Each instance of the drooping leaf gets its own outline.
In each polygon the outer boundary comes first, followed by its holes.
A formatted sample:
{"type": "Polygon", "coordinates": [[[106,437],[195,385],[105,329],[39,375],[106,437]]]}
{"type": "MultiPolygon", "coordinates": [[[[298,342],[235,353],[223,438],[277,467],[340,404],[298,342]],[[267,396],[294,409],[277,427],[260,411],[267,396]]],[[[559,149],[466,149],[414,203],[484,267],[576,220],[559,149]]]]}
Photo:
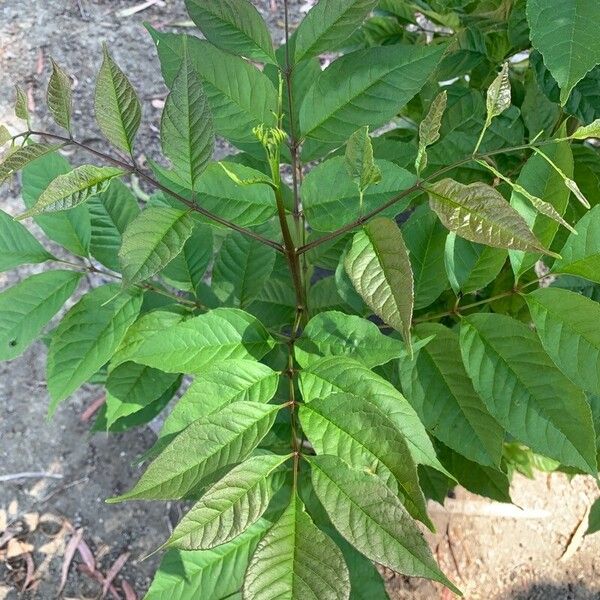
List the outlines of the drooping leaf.
{"type": "Polygon", "coordinates": [[[149,327],[135,328],[124,340],[121,348],[114,360],[120,362],[129,360],[169,372],[184,373],[199,373],[210,363],[217,360],[261,358],[273,347],[273,341],[259,321],[250,315],[238,309],[219,308],[186,320],[158,311],[154,313],[149,327]]]}
{"type": "Polygon", "coordinates": [[[393,491],[399,494],[407,511],[433,529],[433,526],[427,515],[424,498],[419,486],[416,465],[413,461],[406,441],[393,424],[381,411],[367,401],[350,394],[337,393],[314,400],[300,407],[299,416],[303,431],[318,455],[334,455],[343,460],[353,467],[377,475],[393,491]]]}
{"type": "Polygon", "coordinates": [[[427,113],[419,125],[419,143],[417,157],[415,161],[415,167],[417,174],[427,167],[427,157],[426,148],[439,140],[443,115],[446,109],[447,101],[447,93],[445,90],[437,95],[432,102],[427,113]]]}
{"type": "Polygon", "coordinates": [[[303,20],[295,33],[294,42],[294,62],[298,63],[305,58],[334,50],[358,28],[369,13],[377,4],[377,0],[322,0],[311,9],[303,20]]]}
{"type": "Polygon", "coordinates": [[[509,78],[509,65],[506,61],[502,67],[501,71],[490,85],[487,91],[486,96],[487,123],[490,123],[493,118],[500,115],[511,106],[511,88],[509,78]]]}
{"type": "MultiPolygon", "coordinates": [[[[82,204],[68,211],[51,214],[42,214],[34,216],[34,220],[48,236],[78,256],[88,256],[90,247],[91,235],[90,215],[86,204],[82,204]]],[[[26,208],[32,208],[49,184],[58,176],[70,172],[71,168],[67,160],[56,152],[44,153],[46,154],[24,167],[22,174],[22,197],[26,208]]]]}
{"type": "Polygon", "coordinates": [[[96,119],[101,130],[108,141],[116,147],[128,154],[132,154],[135,137],[141,121],[141,105],[134,89],[127,77],[115,62],[111,56],[105,43],[103,49],[103,61],[97,78],[96,85],[94,103],[96,119]]]}
{"type": "Polygon", "coordinates": [[[206,491],[199,502],[195,504],[179,523],[166,543],[167,546],[187,550],[209,549],[231,541],[253,524],[263,515],[274,495],[282,485],[283,479],[277,476],[277,470],[290,456],[264,454],[251,457],[232,469],[218,482],[206,491]]]}
{"type": "Polygon", "coordinates": [[[290,503],[279,519],[268,532],[258,546],[250,562],[243,588],[244,597],[260,600],[267,600],[276,597],[282,600],[303,600],[307,598],[317,598],[324,600],[348,600],[350,596],[350,583],[348,571],[341,552],[330,538],[315,526],[298,496],[294,493],[290,503]]]}
{"type": "Polygon", "coordinates": [[[197,600],[200,596],[209,600],[230,599],[242,585],[249,560],[255,548],[272,523],[265,519],[261,519],[239,536],[227,543],[210,550],[190,551],[169,550],[164,557],[144,600],[197,600]]]}
{"type": "Polygon", "coordinates": [[[600,396],[600,330],[598,326],[600,322],[600,304],[577,293],[559,288],[552,287],[539,289],[525,296],[538,334],[544,348],[556,364],[574,383],[592,393],[600,396]]]}
{"type": "Polygon", "coordinates": [[[300,108],[300,127],[303,135],[326,142],[344,142],[359,126],[368,125],[375,128],[390,120],[411,98],[417,94],[437,66],[443,51],[443,47],[436,47],[391,45],[352,52],[338,59],[320,74],[306,96],[300,108]]]}
{"type": "Polygon", "coordinates": [[[261,62],[277,63],[270,35],[265,23],[256,8],[248,0],[186,0],[186,7],[192,19],[210,42],[223,50],[261,62]]]}
{"type": "Polygon", "coordinates": [[[163,395],[173,384],[178,375],[167,373],[139,364],[128,362],[120,365],[110,372],[105,384],[107,392],[106,405],[106,424],[108,430],[117,420],[140,411],[163,395]]]}
{"type": "Polygon", "coordinates": [[[27,95],[25,93],[21,87],[15,85],[15,90],[16,94],[14,111],[16,117],[27,122],[28,128],[30,125],[30,119],[27,95]]]}
{"type": "Polygon", "coordinates": [[[213,362],[207,365],[198,375],[166,419],[160,434],[161,439],[169,438],[181,431],[194,421],[217,411],[228,404],[239,401],[262,402],[267,404],[275,395],[280,375],[265,365],[253,360],[236,359],[213,362]]]}
{"type": "Polygon", "coordinates": [[[52,72],[48,85],[47,94],[47,101],[48,107],[56,123],[70,132],[71,126],[72,98],[71,79],[67,73],[61,69],[59,65],[51,58],[52,72]]]}
{"type": "Polygon", "coordinates": [[[58,144],[52,144],[33,143],[20,147],[12,153],[8,153],[0,163],[0,184],[26,166],[30,163],[39,158],[57,151],[62,146],[58,144]]]}
{"type": "Polygon", "coordinates": [[[401,232],[408,250],[414,282],[414,308],[418,309],[426,307],[432,303],[449,287],[444,265],[444,258],[445,244],[448,233],[432,210],[425,204],[417,208],[402,228],[401,232]]]}
{"type": "Polygon", "coordinates": [[[185,187],[195,191],[198,179],[211,159],[214,149],[214,133],[212,117],[200,78],[191,64],[185,43],[181,66],[165,102],[161,122],[161,143],[164,153],[172,162],[175,175],[185,187]]]}
{"type": "Polygon", "coordinates": [[[561,251],[562,258],[556,261],[552,268],[552,272],[576,275],[600,284],[600,206],[596,206],[579,220],[575,227],[578,235],[571,234],[567,240],[561,251]]]}
{"type": "Polygon", "coordinates": [[[163,268],[182,251],[185,242],[191,235],[195,224],[190,212],[169,207],[155,206],[150,206],[140,213],[128,226],[122,235],[122,244],[119,255],[125,281],[130,284],[134,284],[152,277],[163,268]]]}
{"type": "Polygon", "coordinates": [[[408,252],[401,234],[395,222],[384,218],[378,218],[369,222],[362,230],[355,234],[352,245],[347,254],[345,262],[345,268],[356,290],[373,312],[395,329],[403,334],[406,343],[410,345],[410,331],[414,299],[413,278],[408,252]]]}
{"type": "Polygon", "coordinates": [[[564,376],[549,358],[535,334],[524,324],[504,315],[494,314],[478,314],[463,318],[460,338],[464,364],[475,388],[485,403],[490,413],[510,434],[536,451],[567,465],[576,467],[586,472],[596,473],[595,438],[589,406],[582,391],[564,376]]]}
{"type": "Polygon", "coordinates": [[[294,346],[296,359],[303,368],[323,357],[334,356],[347,356],[357,360],[369,368],[386,363],[402,355],[406,350],[405,345],[399,340],[381,333],[378,327],[372,322],[357,316],[352,316],[336,311],[321,313],[313,317],[303,330],[302,335],[296,342],[294,346]]]}
{"type": "Polygon", "coordinates": [[[106,190],[111,180],[122,175],[123,170],[113,167],[98,167],[91,165],[82,165],[67,173],[59,175],[49,183],[48,187],[42,192],[34,206],[18,216],[18,220],[44,213],[69,210],[86,201],[90,198],[106,190]]]}
{"type": "Polygon", "coordinates": [[[569,137],[571,139],[580,140],[584,140],[590,138],[600,138],[600,119],[597,119],[591,123],[592,124],[579,126],[569,137]]]}
{"type": "Polygon", "coordinates": [[[446,445],[475,462],[489,466],[500,465],[505,431],[488,412],[485,405],[473,388],[462,362],[458,337],[453,331],[440,324],[420,324],[414,330],[419,339],[436,336],[411,359],[407,355],[400,359],[400,379],[404,393],[427,428],[446,445]]]}
{"type": "Polygon", "coordinates": [[[78,272],[61,270],[53,270],[33,275],[0,293],[0,360],[10,360],[22,354],[43,328],[59,310],[74,291],[82,275],[78,272]]]}
{"type": "Polygon", "coordinates": [[[137,483],[130,491],[110,500],[114,502],[139,498],[148,499],[179,499],[203,483],[203,479],[225,467],[244,460],[248,456],[270,429],[280,406],[241,401],[226,406],[217,412],[195,421],[176,437],[148,467],[137,483]]]}
{"type": "Polygon", "coordinates": [[[162,273],[167,279],[183,289],[194,292],[202,282],[209,264],[213,257],[213,233],[210,226],[198,223],[194,227],[192,234],[186,241],[181,252],[166,266],[162,273]]]}
{"type": "Polygon", "coordinates": [[[357,186],[361,195],[362,201],[362,194],[369,186],[374,185],[380,182],[382,178],[382,174],[379,168],[375,163],[373,156],[373,148],[369,134],[369,130],[368,126],[364,126],[355,132],[349,139],[346,146],[345,159],[345,163],[348,174],[357,186]]]}
{"type": "Polygon", "coordinates": [[[324,358],[311,364],[300,372],[300,387],[304,402],[311,402],[318,398],[326,397],[334,393],[343,392],[357,396],[372,404],[391,420],[407,441],[413,460],[419,464],[425,464],[444,471],[436,457],[431,441],[422,423],[411,405],[393,385],[357,361],[347,357],[336,356],[324,358]]]}
{"type": "Polygon", "coordinates": [[[45,250],[42,246],[29,232],[24,226],[14,220],[12,216],[0,210],[0,272],[9,270],[23,264],[41,263],[54,258],[52,254],[45,250]]]}
{"type": "Polygon", "coordinates": [[[122,243],[122,235],[128,226],[140,213],[136,198],[125,184],[114,178],[106,190],[101,193],[90,198],[87,204],[89,210],[91,222],[91,234],[90,251],[93,257],[112,270],[119,271],[120,267],[118,253],[122,243]]]}
{"type": "Polygon", "coordinates": [[[204,84],[204,90],[210,104],[216,132],[236,143],[253,144],[254,148],[261,149],[252,132],[253,128],[263,123],[267,126],[275,126],[278,94],[274,86],[266,75],[241,58],[223,51],[208,42],[194,37],[168,33],[161,33],[148,26],[150,33],[157,46],[163,76],[167,85],[172,86],[183,57],[183,38],[187,37],[187,49],[191,63],[204,84]]]}
{"type": "Polygon", "coordinates": [[[214,291],[221,301],[228,305],[234,305],[245,308],[257,297],[265,283],[270,278],[275,262],[275,251],[271,248],[238,232],[234,232],[225,239],[215,260],[212,276],[212,284],[214,291]]]}
{"type": "Polygon", "coordinates": [[[445,267],[449,282],[455,293],[468,294],[483,288],[495,279],[501,270],[508,256],[507,250],[491,247],[466,240],[451,232],[447,236],[445,248],[445,267]]]}
{"type": "MultiPolygon", "coordinates": [[[[530,196],[536,197],[549,204],[560,216],[564,215],[568,205],[570,194],[558,172],[541,156],[535,152],[528,160],[522,169],[517,183],[529,193],[524,194],[518,190],[514,190],[511,196],[511,205],[521,214],[536,237],[543,246],[549,248],[559,229],[558,223],[544,214],[539,214],[539,207],[532,205],[530,196]]],[[[567,141],[550,145],[543,153],[550,159],[570,178],[573,173],[573,159],[570,147],[567,141]]],[[[539,253],[533,254],[527,254],[512,250],[509,254],[513,271],[518,278],[535,264],[540,257],[539,253]]]]}
{"type": "MultiPolygon", "coordinates": [[[[406,170],[388,161],[376,160],[375,165],[381,171],[382,179],[378,184],[367,189],[363,194],[362,213],[359,193],[355,184],[349,179],[344,158],[335,157],[318,165],[307,174],[301,187],[303,204],[307,219],[312,228],[319,231],[332,231],[355,220],[363,214],[379,207],[398,193],[408,189],[416,182],[415,176],[406,170]]],[[[397,203],[383,214],[393,216],[403,211],[408,206],[408,199],[397,203]]]]}
{"type": "Polygon", "coordinates": [[[600,6],[594,2],[563,2],[559,0],[527,0],[527,17],[531,32],[530,36],[533,47],[541,52],[545,63],[561,89],[560,97],[561,105],[565,105],[574,86],[594,67],[600,63],[600,43],[594,25],[600,18],[600,6]]]}
{"type": "Polygon", "coordinates": [[[398,572],[408,575],[428,578],[442,583],[458,593],[456,589],[440,571],[422,534],[399,500],[378,478],[363,471],[355,470],[334,455],[310,457],[311,476],[315,492],[337,530],[356,548],[367,557],[398,572]]]}
{"type": "Polygon", "coordinates": [[[141,307],[142,299],[141,293],[133,295],[123,291],[118,284],[109,284],[96,288],[81,298],[67,313],[53,334],[49,349],[47,368],[48,388],[51,399],[49,411],[52,415],[59,404],[93,375],[111,358],[129,327],[135,320],[141,307]]]}
{"type": "Polygon", "coordinates": [[[468,240],[494,247],[521,250],[529,252],[552,254],[540,244],[528,227],[526,221],[494,188],[482,183],[474,183],[466,186],[449,178],[426,186],[431,207],[438,215],[443,224],[451,231],[468,240]]]}

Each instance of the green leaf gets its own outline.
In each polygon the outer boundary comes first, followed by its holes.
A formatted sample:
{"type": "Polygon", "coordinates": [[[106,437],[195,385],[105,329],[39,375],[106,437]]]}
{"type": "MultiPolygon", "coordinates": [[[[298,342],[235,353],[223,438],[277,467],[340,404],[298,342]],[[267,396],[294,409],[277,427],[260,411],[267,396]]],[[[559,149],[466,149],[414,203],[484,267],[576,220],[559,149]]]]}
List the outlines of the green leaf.
{"type": "Polygon", "coordinates": [[[208,600],[229,600],[242,585],[248,562],[255,548],[270,526],[269,520],[261,519],[239,536],[227,543],[210,550],[194,551],[185,551],[171,550],[166,553],[144,600],[196,600],[200,598],[208,600]]]}
{"type": "Polygon", "coordinates": [[[47,101],[48,107],[56,123],[70,132],[71,126],[72,98],[71,79],[67,73],[61,69],[55,61],[51,58],[52,71],[47,90],[47,101]]]}
{"type": "Polygon", "coordinates": [[[290,503],[279,519],[268,532],[258,546],[250,562],[243,588],[244,597],[260,600],[269,600],[275,597],[282,600],[303,600],[307,598],[317,598],[321,600],[348,600],[350,596],[350,583],[348,571],[341,552],[330,538],[315,526],[295,492],[290,503]]]}
{"type": "Polygon", "coordinates": [[[445,90],[437,95],[432,102],[426,115],[419,125],[419,143],[417,157],[415,161],[415,167],[417,174],[427,167],[427,159],[426,148],[439,140],[443,114],[445,113],[447,102],[447,93],[445,90]]]}
{"type": "Polygon", "coordinates": [[[252,132],[253,128],[263,123],[267,126],[275,126],[278,97],[277,91],[267,76],[243,59],[218,49],[209,42],[190,36],[158,32],[150,27],[147,28],[156,44],[163,74],[167,86],[171,87],[183,59],[184,38],[186,38],[190,62],[203,82],[204,90],[210,104],[216,132],[235,143],[253,144],[254,148],[261,149],[252,132]]]}
{"type": "Polygon", "coordinates": [[[308,403],[318,398],[324,398],[334,393],[343,392],[357,396],[372,404],[391,420],[407,441],[413,460],[419,464],[425,464],[444,471],[437,459],[430,439],[416,412],[400,392],[390,383],[355,360],[346,357],[336,356],[322,359],[311,364],[300,372],[300,387],[304,401],[308,403]]]}
{"type": "Polygon", "coordinates": [[[377,475],[394,493],[399,493],[408,512],[433,530],[433,526],[427,515],[424,498],[419,487],[416,465],[413,461],[405,439],[384,414],[369,402],[350,394],[339,393],[317,399],[300,406],[299,415],[303,430],[318,455],[332,454],[347,462],[350,466],[377,475]]]}
{"type": "Polygon", "coordinates": [[[448,288],[448,284],[444,264],[445,243],[448,233],[432,210],[426,205],[420,205],[402,227],[402,234],[409,253],[414,282],[414,308],[418,309],[426,307],[432,303],[448,288]]]}
{"type": "Polygon", "coordinates": [[[225,51],[261,62],[265,62],[277,64],[271,38],[265,23],[257,9],[247,0],[186,0],[186,8],[191,18],[202,32],[208,41],[225,51]]]}
{"type": "Polygon", "coordinates": [[[106,381],[107,396],[106,401],[106,428],[110,429],[115,422],[122,418],[140,411],[159,398],[171,387],[177,378],[177,375],[164,373],[156,369],[130,362],[119,365],[110,372],[106,381]]]}
{"type": "Polygon", "coordinates": [[[494,248],[466,240],[451,232],[446,238],[445,251],[445,267],[449,282],[456,295],[472,293],[485,287],[497,277],[506,261],[508,254],[506,249],[494,248]]]}
{"type": "MultiPolygon", "coordinates": [[[[51,214],[43,214],[34,216],[34,220],[49,237],[63,246],[73,253],[80,256],[88,256],[91,236],[90,216],[87,205],[83,204],[68,211],[51,214]]],[[[57,176],[70,172],[71,168],[67,160],[56,152],[52,152],[41,157],[25,167],[22,174],[22,196],[26,207],[30,208],[34,206],[43,192],[57,176]]]]}
{"type": "Polygon", "coordinates": [[[14,111],[17,118],[24,120],[27,122],[28,127],[30,127],[30,118],[28,106],[28,101],[27,96],[23,90],[19,86],[15,86],[16,93],[15,106],[14,111]]]}
{"type": "Polygon", "coordinates": [[[561,371],[579,386],[596,395],[600,395],[600,331],[598,327],[600,320],[600,304],[577,293],[555,287],[539,289],[525,296],[538,334],[544,348],[561,371]]]}
{"type": "Polygon", "coordinates": [[[377,184],[381,181],[382,177],[381,171],[375,163],[373,156],[373,148],[369,134],[369,130],[368,126],[364,126],[355,132],[349,139],[346,146],[345,157],[345,163],[348,174],[357,186],[361,196],[361,206],[362,204],[362,195],[369,186],[377,184]]]}
{"type": "Polygon", "coordinates": [[[529,229],[526,222],[516,210],[510,206],[498,191],[482,182],[465,185],[450,179],[444,179],[438,182],[426,186],[431,207],[436,213],[446,228],[467,240],[495,247],[550,254],[555,255],[544,248],[529,229]]]}
{"type": "Polygon", "coordinates": [[[462,320],[460,340],[464,363],[475,388],[485,403],[490,413],[510,434],[536,451],[567,465],[579,468],[588,473],[596,473],[595,438],[589,406],[582,391],[568,380],[556,367],[544,351],[538,339],[528,326],[507,316],[496,314],[480,314],[467,317],[462,320]]]}
{"type": "Polygon", "coordinates": [[[576,275],[600,284],[600,205],[593,208],[579,220],[575,227],[578,236],[571,233],[561,251],[562,258],[556,261],[552,268],[552,273],[559,273],[576,275]]]}
{"type": "Polygon", "coordinates": [[[282,406],[278,406],[242,401],[224,407],[217,412],[195,421],[176,437],[149,466],[138,482],[130,491],[108,501],[115,502],[139,498],[144,499],[179,499],[203,483],[203,479],[225,467],[245,460],[271,428],[277,412],[282,406]]]}
{"type": "Polygon", "coordinates": [[[103,61],[97,78],[94,103],[96,119],[101,130],[108,141],[119,149],[129,154],[133,153],[134,140],[141,121],[141,105],[134,89],[126,76],[114,61],[109,53],[107,46],[103,44],[103,61]]]}
{"type": "Polygon", "coordinates": [[[142,298],[140,294],[134,295],[124,292],[116,283],[96,288],[84,296],[70,309],[54,332],[49,348],[47,368],[48,388],[51,399],[49,411],[52,416],[60,402],[66,398],[100,369],[111,357],[119,345],[130,325],[135,321],[141,306],[142,298]]]}
{"type": "Polygon", "coordinates": [[[173,532],[165,545],[185,550],[209,549],[231,541],[253,524],[264,514],[271,500],[283,483],[283,479],[276,476],[278,468],[292,455],[285,456],[265,454],[251,457],[230,470],[222,479],[207,490],[202,497],[185,515],[173,532]]]}
{"type": "Polygon", "coordinates": [[[22,219],[43,213],[69,210],[81,204],[93,196],[106,190],[111,179],[122,176],[124,172],[120,169],[112,167],[98,167],[91,165],[82,165],[67,173],[59,175],[53,179],[39,197],[35,205],[16,218],[22,219]]]}
{"type": "Polygon", "coordinates": [[[152,277],[163,268],[182,251],[185,242],[191,236],[194,226],[194,220],[189,211],[180,210],[164,206],[150,206],[140,213],[128,226],[122,236],[122,244],[119,254],[124,280],[129,284],[134,284],[152,277]]]}
{"type": "Polygon", "coordinates": [[[24,226],[14,220],[12,216],[0,210],[0,271],[6,271],[23,264],[39,263],[56,258],[43,248],[41,244],[34,238],[24,226]]]}
{"type": "Polygon", "coordinates": [[[226,237],[215,260],[212,275],[212,284],[213,290],[223,303],[245,308],[256,298],[271,275],[275,262],[275,250],[239,232],[234,232],[226,237]]]}
{"type": "MultiPolygon", "coordinates": [[[[301,187],[303,204],[307,220],[312,228],[319,231],[332,231],[355,220],[363,214],[381,206],[395,195],[415,184],[416,178],[413,174],[391,162],[380,160],[375,161],[376,167],[381,171],[382,179],[378,185],[367,190],[363,195],[362,212],[360,198],[356,185],[350,180],[343,157],[335,157],[318,165],[307,174],[301,187]]],[[[397,203],[383,214],[394,217],[408,207],[408,199],[397,203]]]]}
{"type": "MultiPolygon", "coordinates": [[[[528,160],[522,169],[517,182],[522,187],[531,195],[537,197],[551,205],[560,216],[565,214],[569,201],[570,192],[564,184],[561,176],[543,157],[535,153],[528,160]]],[[[559,226],[555,219],[551,219],[547,216],[539,213],[539,208],[531,205],[531,198],[515,189],[511,197],[511,205],[521,214],[536,237],[543,246],[549,248],[558,231],[559,226]]],[[[543,152],[570,178],[573,173],[573,157],[568,141],[550,145],[543,152]]],[[[512,267],[517,279],[540,259],[539,253],[526,255],[522,252],[509,252],[512,267]]]]}
{"type": "Polygon", "coordinates": [[[122,235],[128,226],[140,213],[137,201],[127,186],[118,179],[114,179],[104,192],[90,198],[87,204],[89,210],[91,222],[91,233],[90,252],[97,260],[112,270],[119,271],[120,267],[118,253],[122,243],[122,235]]]}
{"type": "Polygon", "coordinates": [[[4,146],[7,143],[12,140],[12,136],[8,129],[7,129],[5,125],[0,125],[0,147],[4,146]]]}
{"type": "Polygon", "coordinates": [[[589,514],[588,521],[588,527],[585,533],[587,535],[593,534],[600,530],[600,499],[597,499],[592,506],[589,514]]]}
{"type": "Polygon", "coordinates": [[[82,275],[76,272],[61,270],[51,270],[37,275],[33,275],[0,293],[0,360],[10,360],[22,354],[44,327],[60,309],[74,291],[82,275]]]}
{"type": "Polygon", "coordinates": [[[502,67],[501,71],[489,86],[486,95],[486,106],[487,116],[486,121],[489,125],[493,118],[500,115],[511,106],[511,88],[509,78],[509,63],[505,62],[502,67]]]}
{"type": "Polygon", "coordinates": [[[425,425],[434,435],[448,446],[471,460],[487,466],[500,465],[505,431],[488,412],[486,406],[475,391],[462,363],[458,336],[451,330],[441,324],[420,324],[415,329],[415,333],[420,339],[436,336],[411,359],[405,356],[400,359],[400,379],[404,393],[425,425]]]}
{"type": "Polygon", "coordinates": [[[219,308],[189,319],[176,321],[169,313],[153,313],[152,322],[149,328],[142,327],[133,329],[130,336],[126,337],[115,361],[122,362],[130,360],[169,372],[184,373],[199,373],[210,363],[216,360],[262,358],[273,347],[274,343],[260,322],[250,315],[238,309],[219,308]]]}
{"type": "Polygon", "coordinates": [[[306,58],[337,49],[362,23],[365,18],[377,4],[377,0],[322,0],[313,7],[302,21],[295,33],[294,42],[294,62],[297,63],[306,58]]]}
{"type": "Polygon", "coordinates": [[[336,456],[327,456],[310,457],[311,476],[315,492],[337,530],[358,550],[372,560],[405,575],[424,577],[438,581],[459,593],[440,571],[422,534],[399,500],[378,478],[363,471],[354,470],[336,456]]]}
{"type": "Polygon", "coordinates": [[[600,119],[597,119],[591,123],[592,124],[579,126],[569,137],[571,139],[580,140],[584,140],[590,138],[600,138],[600,119]]]}
{"type": "Polygon", "coordinates": [[[181,431],[194,421],[216,412],[228,404],[239,401],[261,402],[266,403],[272,399],[276,392],[279,380],[279,373],[256,361],[244,359],[237,359],[212,362],[207,365],[194,380],[166,419],[160,434],[161,439],[169,438],[181,431]]]}
{"type": "Polygon", "coordinates": [[[183,289],[194,292],[202,282],[209,264],[213,257],[213,232],[210,226],[199,223],[194,226],[192,234],[186,241],[181,252],[166,266],[162,273],[165,277],[183,289]]]}
{"type": "Polygon", "coordinates": [[[14,152],[8,153],[0,163],[0,185],[13,175],[33,161],[39,158],[57,151],[62,146],[57,144],[53,145],[38,143],[33,143],[17,148],[14,152]]]}
{"type": "Polygon", "coordinates": [[[544,58],[544,62],[561,88],[560,98],[561,104],[565,105],[574,86],[594,67],[600,63],[600,43],[595,26],[600,18],[600,7],[594,2],[564,2],[560,0],[527,0],[527,17],[531,32],[530,36],[533,47],[540,51],[544,58]]]}
{"type": "Polygon", "coordinates": [[[352,316],[336,311],[321,313],[312,318],[304,329],[301,336],[296,342],[294,347],[296,360],[302,367],[306,367],[323,357],[336,356],[347,356],[355,359],[369,368],[386,363],[400,356],[406,352],[406,347],[401,341],[381,333],[378,327],[372,322],[357,316],[352,316]]]}
{"type": "Polygon", "coordinates": [[[338,59],[319,75],[307,94],[300,108],[300,127],[303,135],[326,142],[344,142],[359,126],[368,125],[374,128],[387,122],[418,93],[435,69],[442,55],[443,47],[392,45],[361,50],[347,54],[338,59]]]}
{"type": "Polygon", "coordinates": [[[187,50],[184,43],[184,53],[180,69],[174,81],[169,94],[166,99],[161,121],[161,143],[164,153],[173,162],[174,174],[184,187],[196,190],[198,179],[211,159],[214,149],[214,131],[212,117],[200,78],[191,64],[187,50]]]}
{"type": "Polygon", "coordinates": [[[355,234],[345,261],[345,268],[356,290],[371,310],[388,324],[403,334],[406,343],[410,345],[410,330],[414,300],[413,277],[408,252],[401,234],[394,221],[383,218],[378,218],[371,221],[360,231],[355,234]]]}

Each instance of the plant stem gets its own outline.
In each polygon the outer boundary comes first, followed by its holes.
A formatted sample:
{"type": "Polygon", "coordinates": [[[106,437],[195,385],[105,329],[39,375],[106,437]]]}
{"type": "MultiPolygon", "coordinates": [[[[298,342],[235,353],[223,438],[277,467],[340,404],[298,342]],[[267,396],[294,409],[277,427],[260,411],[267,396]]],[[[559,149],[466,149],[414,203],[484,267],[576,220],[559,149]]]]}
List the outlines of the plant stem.
{"type": "Polygon", "coordinates": [[[135,164],[126,162],[96,149],[72,138],[59,135],[47,132],[31,131],[31,135],[35,135],[49,138],[61,141],[66,144],[73,145],[82,149],[97,157],[123,169],[131,173],[135,173],[153,187],[162,191],[172,196],[192,210],[219,224],[243,234],[256,240],[263,244],[271,247],[279,252],[283,253],[283,247],[279,243],[264,237],[253,231],[221,217],[200,206],[164,185],[143,171],[135,164]]]}

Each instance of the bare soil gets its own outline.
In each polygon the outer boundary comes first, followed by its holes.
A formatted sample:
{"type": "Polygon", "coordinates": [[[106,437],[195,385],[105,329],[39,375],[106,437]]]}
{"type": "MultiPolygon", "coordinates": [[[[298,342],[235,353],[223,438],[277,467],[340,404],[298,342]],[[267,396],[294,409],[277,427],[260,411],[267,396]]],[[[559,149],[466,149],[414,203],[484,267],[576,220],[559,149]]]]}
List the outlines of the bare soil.
{"type": "MultiPolygon", "coordinates": [[[[25,552],[9,559],[0,552],[0,600],[19,598],[57,598],[66,546],[78,528],[97,560],[98,570],[105,574],[120,555],[131,553],[114,581],[115,592],[124,598],[124,579],[140,597],[145,593],[160,557],[156,556],[141,562],[141,558],[165,540],[180,508],[162,503],[104,504],[104,499],[127,488],[140,473],[135,460],[152,444],[155,435],[149,427],[118,435],[90,435],[81,415],[102,393],[98,387],[85,386],[61,407],[52,421],[46,419],[48,400],[45,385],[45,346],[38,342],[19,359],[0,365],[0,477],[30,471],[55,474],[61,478],[31,477],[0,482],[0,549],[3,528],[20,528],[11,548],[25,552]],[[40,581],[31,592],[20,593],[29,571],[40,581]]],[[[492,503],[460,490],[445,506],[431,505],[438,533],[431,537],[432,547],[447,574],[462,588],[468,600],[600,600],[600,535],[581,539],[576,530],[599,491],[592,478],[540,474],[534,481],[516,477],[511,492],[518,509],[492,503]]],[[[12,115],[13,83],[19,83],[28,92],[37,127],[52,127],[43,109],[50,54],[75,77],[75,129],[82,140],[99,139],[92,117],[93,84],[100,61],[101,42],[106,42],[121,66],[127,71],[144,101],[144,119],[137,148],[148,156],[157,153],[160,100],[166,96],[152,42],[141,24],[148,20],[154,27],[184,29],[187,19],[182,0],[165,0],[131,16],[121,17],[118,11],[140,5],[142,0],[0,0],[0,121],[18,130],[18,123],[12,115]]],[[[392,599],[429,600],[452,597],[438,586],[385,572],[392,599]]],[[[95,598],[102,586],[83,571],[81,555],[76,554],[66,580],[64,598],[95,598]]],[[[253,0],[267,20],[277,42],[283,38],[282,0],[253,0]]],[[[11,213],[21,210],[17,187],[0,189],[0,206],[11,213]]],[[[0,274],[0,289],[4,289],[41,267],[0,274]]],[[[311,2],[290,0],[293,26],[311,2]]],[[[221,155],[227,152],[226,144],[218,148],[221,155]]]]}

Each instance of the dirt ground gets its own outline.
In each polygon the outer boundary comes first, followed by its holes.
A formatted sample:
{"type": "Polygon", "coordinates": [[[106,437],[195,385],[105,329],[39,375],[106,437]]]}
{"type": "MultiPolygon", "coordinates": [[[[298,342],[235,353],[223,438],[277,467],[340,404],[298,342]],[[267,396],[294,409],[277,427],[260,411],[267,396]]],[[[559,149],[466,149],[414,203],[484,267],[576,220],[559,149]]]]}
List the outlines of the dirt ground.
{"type": "MultiPolygon", "coordinates": [[[[7,521],[22,528],[23,554],[0,562],[0,600],[22,597],[48,599],[57,597],[64,557],[75,545],[71,541],[79,530],[96,561],[96,569],[105,575],[116,561],[128,559],[114,580],[115,592],[123,598],[128,587],[142,598],[160,558],[156,556],[141,562],[142,557],[161,543],[178,517],[178,507],[159,503],[106,505],[103,500],[126,488],[139,474],[134,460],[151,445],[156,434],[149,428],[118,435],[90,435],[82,416],[100,395],[100,389],[87,385],[62,407],[51,422],[46,419],[48,400],[44,382],[45,347],[39,342],[19,359],[0,365],[0,548],[7,521]],[[29,573],[41,580],[33,592],[20,593],[29,573]],[[7,476],[30,471],[50,474],[54,477],[13,479],[7,476]]],[[[519,508],[490,503],[461,490],[444,506],[431,506],[438,532],[431,544],[446,573],[460,586],[469,600],[583,600],[600,599],[600,535],[582,539],[578,527],[599,490],[591,478],[540,475],[533,481],[517,477],[511,495],[519,508]]],[[[49,55],[76,77],[74,125],[80,139],[98,139],[91,115],[93,84],[100,60],[100,44],[106,41],[120,65],[127,71],[144,100],[144,120],[137,147],[149,156],[156,152],[160,102],[165,94],[153,46],[141,23],[148,20],[156,28],[186,27],[183,0],[163,0],[129,17],[119,12],[143,3],[139,0],[0,0],[0,121],[16,129],[17,123],[12,115],[13,83],[18,83],[27,90],[37,126],[49,126],[43,103],[49,55]]],[[[452,596],[431,584],[386,573],[393,600],[447,600],[452,596]]],[[[91,577],[78,552],[67,575],[63,598],[95,598],[103,586],[91,577]]],[[[281,0],[255,0],[278,42],[283,38],[281,0]]],[[[17,189],[0,190],[0,207],[12,213],[19,209],[17,189]]],[[[0,274],[0,290],[8,287],[40,267],[0,274]]],[[[311,2],[290,0],[293,25],[311,2]]],[[[218,153],[227,152],[223,144],[218,153]]]]}

